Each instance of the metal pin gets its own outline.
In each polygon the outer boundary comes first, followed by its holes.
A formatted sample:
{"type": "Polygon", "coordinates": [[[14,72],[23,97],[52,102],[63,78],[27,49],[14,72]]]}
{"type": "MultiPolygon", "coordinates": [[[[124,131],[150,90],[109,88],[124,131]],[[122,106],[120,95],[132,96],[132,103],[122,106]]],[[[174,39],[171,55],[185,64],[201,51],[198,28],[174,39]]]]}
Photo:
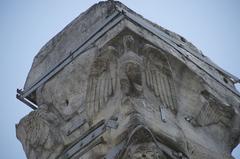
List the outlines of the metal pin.
{"type": "Polygon", "coordinates": [[[165,124],[166,120],[166,116],[164,108],[163,108],[160,106],[159,105],[161,119],[165,124]]]}

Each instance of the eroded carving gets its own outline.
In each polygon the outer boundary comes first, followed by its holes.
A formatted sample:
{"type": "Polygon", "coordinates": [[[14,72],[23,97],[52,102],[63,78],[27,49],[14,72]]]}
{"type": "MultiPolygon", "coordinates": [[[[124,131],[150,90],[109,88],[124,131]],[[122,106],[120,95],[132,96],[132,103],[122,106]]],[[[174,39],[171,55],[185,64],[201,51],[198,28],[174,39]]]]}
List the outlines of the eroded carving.
{"type": "Polygon", "coordinates": [[[208,92],[206,91],[204,91],[200,93],[202,95],[204,99],[204,103],[200,111],[196,117],[196,124],[200,126],[209,126],[215,124],[220,124],[220,123],[227,127],[230,127],[231,125],[231,120],[234,114],[234,110],[230,107],[232,106],[225,105],[222,103],[215,97],[208,92]]]}
{"type": "Polygon", "coordinates": [[[163,144],[158,141],[157,140],[151,130],[150,130],[146,127],[142,125],[138,125],[129,135],[128,139],[126,143],[127,148],[124,151],[120,158],[123,159],[127,158],[128,159],[146,159],[144,158],[151,159],[188,159],[184,153],[174,150],[163,144]]]}
{"type": "Polygon", "coordinates": [[[144,48],[145,57],[144,61],[145,67],[145,72],[147,85],[149,88],[161,102],[163,108],[169,108],[174,111],[176,110],[176,98],[174,84],[173,82],[171,68],[169,64],[168,60],[166,56],[156,48],[152,46],[147,44],[144,48]]]}
{"type": "Polygon", "coordinates": [[[143,50],[142,49],[143,54],[139,54],[136,49],[135,42],[133,36],[129,35],[125,35],[122,39],[123,47],[123,53],[112,46],[108,46],[101,50],[95,59],[91,67],[91,71],[89,77],[86,96],[86,102],[88,114],[90,116],[99,111],[107,102],[112,96],[113,98],[116,87],[120,86],[122,97],[121,97],[123,102],[127,97],[132,98],[143,98],[144,95],[143,90],[144,85],[147,85],[148,89],[153,93],[156,98],[158,102],[159,107],[163,117],[165,109],[169,109],[175,113],[176,111],[176,104],[177,106],[175,88],[170,65],[167,58],[165,54],[158,49],[149,44],[145,44],[143,50]],[[146,84],[142,83],[145,82],[146,84]]]}
{"type": "Polygon", "coordinates": [[[86,110],[89,117],[93,115],[99,111],[104,105],[106,105],[110,97],[113,96],[114,92],[116,88],[116,73],[117,61],[118,52],[112,47],[110,46],[108,47],[102,51],[100,53],[95,59],[91,67],[88,84],[87,83],[86,101],[85,99],[86,105],[86,110]]]}
{"type": "Polygon", "coordinates": [[[49,158],[55,158],[57,154],[58,153],[62,150],[63,146],[63,139],[61,134],[57,128],[59,121],[56,115],[48,110],[48,106],[46,105],[41,105],[38,110],[31,112],[29,115],[22,119],[18,125],[16,125],[17,136],[19,140],[23,143],[24,147],[24,149],[28,158],[34,158],[38,159],[49,158]],[[54,153],[51,152],[56,152],[54,153]]]}
{"type": "Polygon", "coordinates": [[[141,144],[133,146],[132,146],[128,153],[127,158],[128,159],[169,159],[171,158],[167,158],[165,154],[160,150],[157,148],[155,144],[141,144]]]}
{"type": "Polygon", "coordinates": [[[143,88],[142,83],[142,61],[141,57],[137,55],[138,54],[134,52],[134,40],[132,36],[128,35],[127,35],[123,37],[124,54],[123,52],[123,54],[119,60],[120,65],[119,72],[121,89],[124,95],[125,96],[138,97],[142,95],[143,88]]]}
{"type": "Polygon", "coordinates": [[[172,75],[171,67],[168,60],[166,55],[156,48],[151,45],[147,44],[144,47],[144,54],[145,56],[144,61],[146,82],[148,87],[154,94],[157,98],[159,102],[160,100],[159,106],[162,120],[166,122],[165,113],[165,109],[169,109],[173,112],[176,113],[176,105],[177,103],[174,83],[172,75]]]}

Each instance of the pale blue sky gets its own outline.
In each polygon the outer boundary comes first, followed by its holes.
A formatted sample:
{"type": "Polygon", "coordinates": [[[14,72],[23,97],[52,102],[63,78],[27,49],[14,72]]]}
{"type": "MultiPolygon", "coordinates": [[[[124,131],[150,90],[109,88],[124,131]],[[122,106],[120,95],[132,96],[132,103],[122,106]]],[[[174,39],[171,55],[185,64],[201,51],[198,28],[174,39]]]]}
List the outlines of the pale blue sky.
{"type": "MultiPolygon", "coordinates": [[[[21,146],[15,136],[15,124],[25,115],[31,110],[22,103],[15,99],[16,88],[22,88],[28,72],[30,68],[33,58],[41,47],[51,38],[82,12],[98,1],[96,0],[4,0],[0,0],[0,40],[1,56],[0,69],[1,73],[0,84],[2,90],[0,93],[1,105],[0,122],[2,130],[0,132],[0,159],[22,159],[26,158],[21,146]]],[[[197,46],[206,56],[210,57],[213,61],[226,70],[239,77],[240,77],[240,53],[239,49],[240,43],[239,39],[240,35],[240,0],[234,0],[178,0],[120,0],[125,4],[148,19],[168,29],[180,34],[197,46]]],[[[234,156],[238,159],[240,159],[240,147],[234,152],[234,156]]]]}

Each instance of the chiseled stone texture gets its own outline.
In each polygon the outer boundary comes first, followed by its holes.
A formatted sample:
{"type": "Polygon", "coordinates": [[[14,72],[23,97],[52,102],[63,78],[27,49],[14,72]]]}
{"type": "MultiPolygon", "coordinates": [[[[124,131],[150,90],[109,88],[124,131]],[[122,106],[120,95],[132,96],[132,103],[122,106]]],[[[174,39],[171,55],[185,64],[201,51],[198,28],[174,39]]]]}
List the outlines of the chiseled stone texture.
{"type": "MultiPolygon", "coordinates": [[[[86,159],[110,158],[123,159],[157,159],[232,159],[231,152],[239,142],[240,130],[240,116],[239,112],[240,98],[221,85],[199,68],[195,66],[175,48],[142,28],[127,20],[123,20],[106,33],[91,47],[75,59],[62,70],[35,91],[35,101],[39,108],[26,116],[16,125],[17,138],[21,141],[24,150],[28,159],[53,159],[57,158],[86,159]],[[97,128],[101,128],[102,133],[97,136],[97,128]],[[89,143],[85,140],[89,137],[91,138],[89,143]]],[[[180,36],[154,24],[141,17],[123,5],[119,2],[108,1],[98,3],[79,16],[62,31],[47,43],[40,51],[35,58],[24,88],[28,88],[39,78],[81,44],[98,26],[104,19],[115,11],[117,5],[129,11],[165,33],[169,37],[180,43],[177,47],[181,49],[190,49],[196,56],[200,56],[209,63],[213,63],[190,43],[180,36]]],[[[226,80],[230,88],[235,89],[233,84],[227,76],[203,64],[217,78],[226,80]]]]}

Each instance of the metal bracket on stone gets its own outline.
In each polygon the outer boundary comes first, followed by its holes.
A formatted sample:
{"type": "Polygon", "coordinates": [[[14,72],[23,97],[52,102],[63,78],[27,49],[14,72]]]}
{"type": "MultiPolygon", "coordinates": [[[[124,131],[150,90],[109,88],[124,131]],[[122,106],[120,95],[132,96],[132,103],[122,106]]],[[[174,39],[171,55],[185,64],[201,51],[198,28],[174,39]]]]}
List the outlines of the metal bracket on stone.
{"type": "Polygon", "coordinates": [[[36,110],[37,109],[37,105],[29,99],[24,97],[23,96],[23,91],[19,89],[17,89],[17,91],[16,98],[21,101],[28,106],[34,110],[36,110]]]}
{"type": "Polygon", "coordinates": [[[80,117],[72,119],[69,123],[68,123],[63,127],[65,128],[63,128],[66,135],[69,136],[75,131],[79,128],[83,126],[87,121],[85,118],[82,117],[78,118],[80,117]]]}
{"type": "Polygon", "coordinates": [[[108,129],[117,129],[118,125],[117,121],[113,119],[108,119],[110,120],[102,120],[95,125],[87,131],[75,142],[67,148],[59,158],[60,159],[70,159],[75,156],[79,156],[79,157],[83,155],[94,147],[104,142],[104,140],[102,136],[106,131],[108,129]]]}

